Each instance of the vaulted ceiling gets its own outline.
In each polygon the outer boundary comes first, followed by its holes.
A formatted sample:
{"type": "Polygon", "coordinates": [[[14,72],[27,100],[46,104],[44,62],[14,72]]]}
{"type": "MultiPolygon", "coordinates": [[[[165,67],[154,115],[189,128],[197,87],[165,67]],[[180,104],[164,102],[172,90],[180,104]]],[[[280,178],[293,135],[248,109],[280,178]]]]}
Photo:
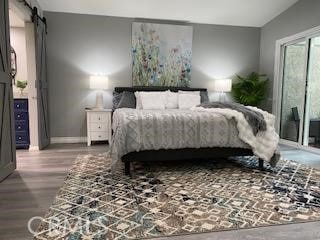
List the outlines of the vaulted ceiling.
{"type": "Polygon", "coordinates": [[[43,10],[48,11],[88,14],[114,16],[122,17],[172,20],[185,21],[196,23],[216,24],[242,26],[261,27],[299,0],[38,0],[43,10]]]}

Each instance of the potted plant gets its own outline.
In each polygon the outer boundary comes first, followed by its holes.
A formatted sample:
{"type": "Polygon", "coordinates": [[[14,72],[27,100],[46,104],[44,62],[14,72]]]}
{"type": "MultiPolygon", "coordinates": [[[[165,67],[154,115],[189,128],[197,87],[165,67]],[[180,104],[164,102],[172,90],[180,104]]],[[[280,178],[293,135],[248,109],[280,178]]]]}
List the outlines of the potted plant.
{"type": "Polygon", "coordinates": [[[20,90],[20,94],[22,97],[24,89],[27,87],[27,81],[23,80],[22,82],[22,80],[18,80],[17,82],[17,86],[16,84],[17,88],[21,89],[20,90]]]}
{"type": "Polygon", "coordinates": [[[244,105],[257,106],[259,106],[261,103],[265,98],[267,90],[267,88],[269,80],[266,76],[267,75],[256,73],[257,72],[253,72],[248,75],[249,76],[243,77],[242,77],[238,75],[237,76],[238,81],[234,84],[233,85],[232,90],[232,94],[236,101],[244,105]]]}

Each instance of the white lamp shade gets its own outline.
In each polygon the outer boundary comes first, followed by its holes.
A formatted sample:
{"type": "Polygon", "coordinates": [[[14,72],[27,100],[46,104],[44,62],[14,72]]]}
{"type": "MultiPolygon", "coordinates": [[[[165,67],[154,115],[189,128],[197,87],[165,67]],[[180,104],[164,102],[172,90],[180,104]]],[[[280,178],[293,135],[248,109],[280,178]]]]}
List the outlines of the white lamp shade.
{"type": "Polygon", "coordinates": [[[214,90],[218,92],[231,92],[232,88],[232,79],[218,79],[220,80],[215,80],[214,83],[214,90]]]}
{"type": "Polygon", "coordinates": [[[100,89],[98,90],[108,89],[108,77],[106,76],[90,76],[90,89],[100,89]]]}

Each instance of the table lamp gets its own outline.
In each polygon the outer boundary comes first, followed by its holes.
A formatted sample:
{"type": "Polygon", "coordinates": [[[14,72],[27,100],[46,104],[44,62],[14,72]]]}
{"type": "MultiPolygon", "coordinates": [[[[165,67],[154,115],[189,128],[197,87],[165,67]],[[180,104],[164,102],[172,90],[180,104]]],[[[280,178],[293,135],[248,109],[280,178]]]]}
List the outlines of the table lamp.
{"type": "Polygon", "coordinates": [[[101,90],[96,92],[96,107],[95,105],[94,109],[102,109],[104,108],[103,101],[103,94],[102,90],[108,89],[108,77],[106,76],[101,76],[93,75],[95,76],[90,76],[90,89],[101,90]]]}
{"type": "Polygon", "coordinates": [[[227,92],[231,92],[232,88],[232,79],[217,79],[219,80],[215,80],[214,85],[214,90],[220,93],[219,100],[221,101],[225,101],[225,93],[227,92]]]}

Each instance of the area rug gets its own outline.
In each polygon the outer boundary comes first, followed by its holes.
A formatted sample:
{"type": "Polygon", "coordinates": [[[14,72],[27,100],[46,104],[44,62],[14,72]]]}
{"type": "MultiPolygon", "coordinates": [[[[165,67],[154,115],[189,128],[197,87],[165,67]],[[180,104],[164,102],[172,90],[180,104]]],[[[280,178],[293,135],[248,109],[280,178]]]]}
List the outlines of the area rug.
{"type": "Polygon", "coordinates": [[[65,239],[74,240],[91,239],[95,240],[114,239],[136,239],[217,231],[303,222],[320,220],[320,170],[310,168],[288,160],[281,160],[276,168],[266,167],[264,171],[257,170],[257,160],[252,158],[223,159],[206,161],[193,161],[145,164],[135,164],[135,178],[126,177],[122,172],[111,174],[110,167],[111,161],[107,154],[83,155],[77,159],[64,184],[58,193],[48,213],[44,218],[33,239],[65,239]]]}

